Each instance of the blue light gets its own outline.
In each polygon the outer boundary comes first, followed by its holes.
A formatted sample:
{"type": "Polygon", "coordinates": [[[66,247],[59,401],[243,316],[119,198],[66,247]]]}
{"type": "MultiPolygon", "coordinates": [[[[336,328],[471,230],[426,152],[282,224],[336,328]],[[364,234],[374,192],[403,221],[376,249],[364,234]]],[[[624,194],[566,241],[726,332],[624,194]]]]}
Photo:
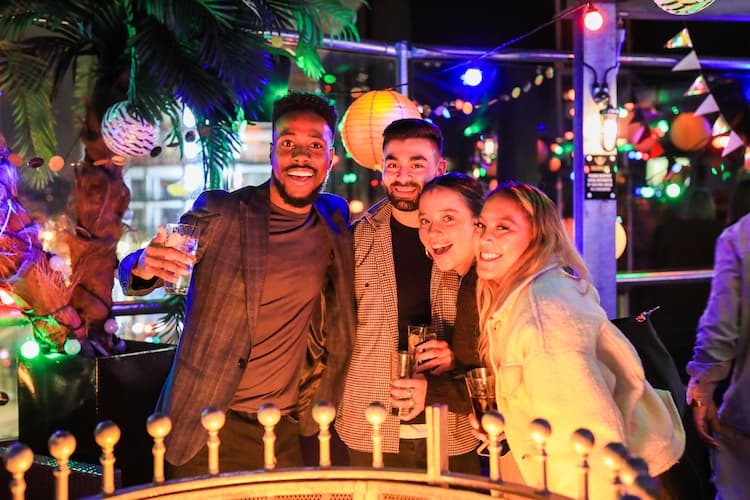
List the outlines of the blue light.
{"type": "Polygon", "coordinates": [[[461,79],[464,85],[472,87],[478,86],[482,81],[482,71],[477,68],[468,68],[461,77],[461,79]]]}

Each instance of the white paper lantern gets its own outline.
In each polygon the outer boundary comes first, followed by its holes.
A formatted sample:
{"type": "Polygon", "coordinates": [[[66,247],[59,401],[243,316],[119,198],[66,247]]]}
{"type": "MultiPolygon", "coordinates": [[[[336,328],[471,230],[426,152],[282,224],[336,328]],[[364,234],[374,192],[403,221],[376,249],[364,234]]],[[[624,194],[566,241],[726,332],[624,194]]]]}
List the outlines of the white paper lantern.
{"type": "Polygon", "coordinates": [[[715,0],[654,0],[656,5],[663,10],[671,14],[680,15],[687,15],[694,14],[704,9],[713,3],[715,0]]]}
{"type": "Polygon", "coordinates": [[[149,153],[156,145],[159,135],[159,126],[145,122],[130,115],[127,110],[127,102],[123,101],[115,104],[106,111],[101,126],[101,135],[106,145],[113,153],[128,157],[140,157],[149,153]]]}

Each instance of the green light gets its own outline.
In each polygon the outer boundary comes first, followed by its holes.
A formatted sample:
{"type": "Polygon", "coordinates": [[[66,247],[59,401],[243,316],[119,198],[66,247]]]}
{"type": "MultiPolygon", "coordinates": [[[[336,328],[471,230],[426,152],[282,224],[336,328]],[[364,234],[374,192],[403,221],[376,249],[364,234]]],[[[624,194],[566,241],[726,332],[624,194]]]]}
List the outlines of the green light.
{"type": "Polygon", "coordinates": [[[352,184],[356,182],[357,180],[357,174],[353,172],[351,172],[343,174],[342,179],[343,183],[348,184],[352,184]]]}
{"type": "Polygon", "coordinates": [[[680,186],[679,185],[674,183],[671,183],[667,185],[665,190],[666,194],[669,198],[675,198],[679,196],[680,196],[682,190],[680,186]]]}
{"type": "Polygon", "coordinates": [[[64,346],[64,350],[66,354],[71,355],[75,355],[79,353],[81,349],[80,341],[74,338],[68,338],[65,342],[64,346]]]}
{"type": "Polygon", "coordinates": [[[716,168],[712,167],[711,169],[711,173],[714,175],[717,175],[718,174],[718,170],[717,172],[716,168]]]}
{"type": "Polygon", "coordinates": [[[337,80],[335,75],[329,74],[327,74],[323,76],[323,79],[324,83],[333,85],[336,81],[337,80]]]}
{"type": "Polygon", "coordinates": [[[480,167],[479,170],[479,177],[486,177],[487,173],[485,168],[484,167],[480,167]]]}
{"type": "Polygon", "coordinates": [[[33,340],[28,340],[21,345],[20,350],[22,356],[27,359],[32,359],[36,357],[40,354],[40,347],[38,343],[33,340]]]}
{"type": "Polygon", "coordinates": [[[649,186],[642,186],[640,189],[640,196],[643,198],[652,198],[655,194],[655,190],[653,187],[649,186]]]}
{"type": "Polygon", "coordinates": [[[481,130],[481,126],[477,123],[475,123],[465,128],[463,132],[464,136],[468,137],[472,135],[479,134],[481,130]]]}
{"type": "Polygon", "coordinates": [[[676,106],[672,106],[671,108],[671,112],[675,115],[679,115],[680,113],[680,109],[676,106]]]}

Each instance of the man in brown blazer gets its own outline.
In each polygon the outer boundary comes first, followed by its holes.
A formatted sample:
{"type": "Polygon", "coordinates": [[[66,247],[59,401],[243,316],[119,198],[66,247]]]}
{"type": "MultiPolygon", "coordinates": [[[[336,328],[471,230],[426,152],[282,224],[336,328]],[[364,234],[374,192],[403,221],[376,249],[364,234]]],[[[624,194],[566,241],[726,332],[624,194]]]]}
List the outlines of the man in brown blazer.
{"type": "Polygon", "coordinates": [[[317,427],[310,415],[312,405],[319,401],[339,402],[354,336],[353,252],[347,201],[330,194],[320,193],[332,164],[336,111],[323,99],[312,94],[292,93],[274,103],[273,138],[270,148],[272,179],[261,186],[244,188],[230,193],[221,190],[203,192],[180,222],[197,225],[201,234],[196,258],[166,246],[163,228],[147,247],[124,258],[118,271],[125,292],[141,296],[193,269],[184,327],[175,360],[156,409],[170,416],[173,426],[166,443],[170,477],[184,477],[207,473],[206,431],[200,425],[200,411],[209,406],[226,411],[227,420],[219,436],[221,440],[221,472],[263,468],[263,428],[255,416],[260,404],[273,403],[281,409],[282,419],[276,427],[277,467],[302,466],[299,436],[315,434],[317,427]]]}

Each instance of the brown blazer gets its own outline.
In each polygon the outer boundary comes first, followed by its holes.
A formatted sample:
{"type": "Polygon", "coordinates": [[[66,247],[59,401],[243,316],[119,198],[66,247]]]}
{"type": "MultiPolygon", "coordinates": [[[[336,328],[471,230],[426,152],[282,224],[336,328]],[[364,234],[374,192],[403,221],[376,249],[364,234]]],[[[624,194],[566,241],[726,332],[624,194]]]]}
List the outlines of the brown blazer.
{"type": "MultiPolygon", "coordinates": [[[[167,439],[167,461],[179,467],[196,454],[206,441],[206,432],[200,424],[200,412],[208,406],[227,409],[239,384],[250,355],[266,269],[270,211],[269,182],[261,186],[244,188],[230,193],[218,190],[202,192],[191,210],[181,218],[181,222],[198,224],[201,230],[197,258],[187,302],[185,323],[174,362],[156,409],[171,416],[173,428],[167,439]]],[[[347,203],[340,197],[322,193],[313,205],[324,222],[332,249],[328,269],[328,280],[321,293],[320,306],[311,319],[307,356],[300,385],[299,408],[302,435],[315,434],[317,427],[310,415],[311,405],[318,401],[339,402],[353,342],[355,327],[353,283],[353,248],[347,203]]],[[[126,294],[142,295],[161,285],[158,281],[146,283],[131,276],[131,271],[139,256],[139,251],[127,256],[120,265],[119,277],[126,294]]]]}

